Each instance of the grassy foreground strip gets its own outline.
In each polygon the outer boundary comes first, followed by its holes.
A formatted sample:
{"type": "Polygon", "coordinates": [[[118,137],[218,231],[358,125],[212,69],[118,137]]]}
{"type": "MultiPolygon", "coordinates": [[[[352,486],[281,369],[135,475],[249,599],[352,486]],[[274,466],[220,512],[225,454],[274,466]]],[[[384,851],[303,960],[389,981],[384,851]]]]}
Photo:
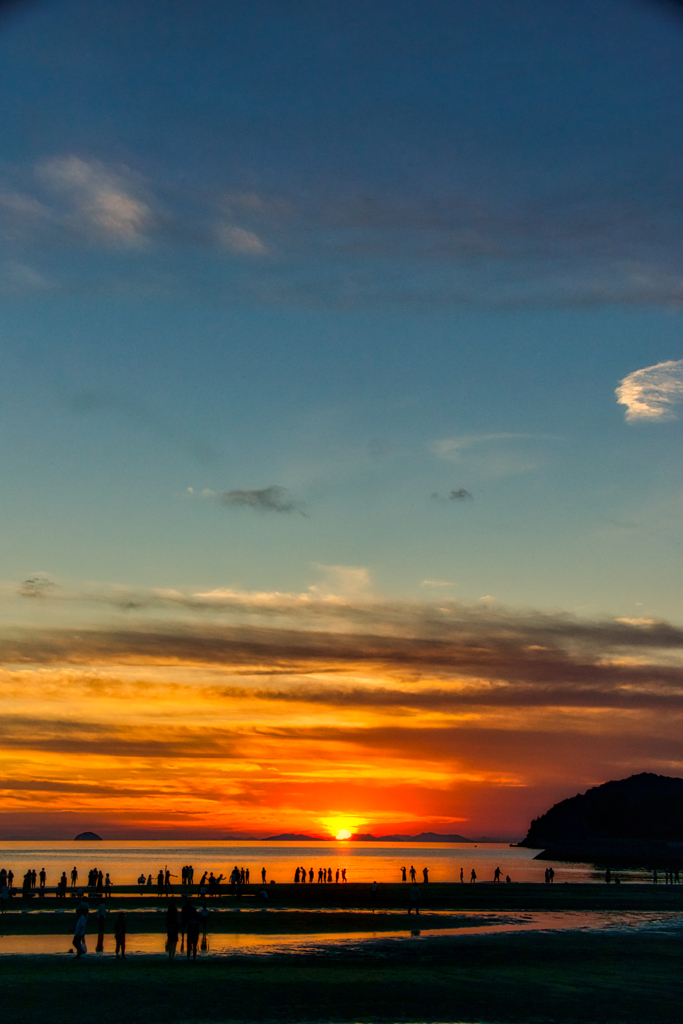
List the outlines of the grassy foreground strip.
{"type": "Polygon", "coordinates": [[[318,954],[203,959],[195,963],[140,956],[123,961],[58,957],[6,957],[0,959],[0,989],[5,1020],[28,1020],[35,1024],[72,1024],[75,1016],[93,1013],[99,1024],[218,1024],[222,1022],[480,1022],[580,1024],[599,1021],[603,1024],[680,1024],[683,998],[682,939],[669,935],[556,933],[424,939],[409,945],[379,940],[358,952],[339,949],[318,954]]]}

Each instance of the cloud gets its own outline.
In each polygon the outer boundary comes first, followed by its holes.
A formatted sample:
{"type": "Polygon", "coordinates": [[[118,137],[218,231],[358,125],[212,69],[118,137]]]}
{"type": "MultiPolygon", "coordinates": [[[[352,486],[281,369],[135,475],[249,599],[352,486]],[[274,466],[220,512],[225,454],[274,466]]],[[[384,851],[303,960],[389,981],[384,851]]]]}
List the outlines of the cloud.
{"type": "Polygon", "coordinates": [[[460,461],[462,452],[469,449],[494,442],[522,439],[534,439],[539,435],[520,433],[490,433],[492,434],[464,435],[451,437],[432,442],[430,446],[432,451],[440,458],[454,462],[460,461]]]}
{"type": "Polygon", "coordinates": [[[65,198],[71,209],[73,222],[111,241],[127,246],[137,246],[144,240],[153,220],[151,208],[138,197],[134,195],[129,173],[117,173],[108,169],[99,161],[87,161],[73,155],[53,158],[38,165],[36,172],[40,180],[55,193],[65,198]]]}
{"type": "Polygon", "coordinates": [[[464,488],[459,488],[459,489],[451,491],[447,498],[446,498],[438,492],[433,492],[431,495],[432,500],[442,504],[449,500],[456,501],[473,500],[473,495],[464,488]]]}
{"type": "Polygon", "coordinates": [[[264,512],[290,513],[297,512],[303,516],[307,516],[302,505],[291,499],[286,488],[276,485],[272,485],[262,489],[238,489],[227,492],[219,493],[207,489],[202,492],[202,496],[215,498],[221,503],[228,506],[245,507],[264,512]]]}
{"type": "Polygon", "coordinates": [[[626,406],[625,418],[627,422],[646,421],[664,421],[678,418],[673,407],[683,402],[683,359],[665,361],[633,372],[624,378],[616,389],[617,403],[626,406]]]}
{"type": "Polygon", "coordinates": [[[220,225],[218,229],[219,238],[225,246],[237,254],[251,256],[262,256],[268,252],[268,248],[258,235],[253,232],[240,227],[229,225],[220,225]]]}

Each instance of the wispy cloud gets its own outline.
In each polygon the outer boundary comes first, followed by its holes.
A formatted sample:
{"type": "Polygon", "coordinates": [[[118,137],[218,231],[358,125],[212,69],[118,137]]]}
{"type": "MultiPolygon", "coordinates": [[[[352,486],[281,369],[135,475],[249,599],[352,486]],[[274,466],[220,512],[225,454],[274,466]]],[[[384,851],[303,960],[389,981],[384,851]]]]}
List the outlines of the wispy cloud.
{"type": "Polygon", "coordinates": [[[227,248],[240,255],[257,256],[265,255],[268,251],[268,247],[255,232],[233,225],[218,225],[218,237],[227,248]]]}
{"type": "Polygon", "coordinates": [[[152,210],[147,203],[134,193],[134,186],[130,172],[115,172],[107,168],[100,161],[87,161],[75,155],[53,158],[42,163],[36,169],[39,179],[51,190],[65,199],[70,208],[72,223],[113,242],[126,246],[137,246],[144,240],[153,220],[152,210]]]}
{"type": "Polygon", "coordinates": [[[632,372],[621,381],[615,392],[618,404],[626,406],[625,418],[627,422],[648,421],[664,421],[678,418],[674,408],[683,401],[683,359],[666,361],[632,372]]]}
{"type": "Polygon", "coordinates": [[[490,433],[492,434],[463,435],[447,438],[432,442],[431,449],[437,456],[448,461],[456,462],[460,461],[462,453],[469,449],[494,442],[534,438],[539,435],[520,433],[490,433]]]}
{"type": "MultiPolygon", "coordinates": [[[[0,187],[0,231],[17,250],[10,258],[25,260],[25,248],[35,246],[29,262],[41,274],[46,254],[41,242],[101,244],[130,252],[131,264],[101,269],[98,286],[146,291],[215,295],[278,304],[330,307],[385,304],[511,308],[651,303],[679,306],[683,301],[683,278],[680,272],[680,215],[677,190],[647,202],[635,186],[630,196],[598,187],[592,195],[559,194],[539,202],[486,206],[468,195],[373,197],[309,194],[292,198],[236,187],[218,187],[214,192],[153,181],[132,169],[83,155],[61,154],[46,158],[33,168],[6,168],[0,187]],[[162,255],[172,249],[191,258],[191,267],[181,259],[171,269],[162,255]],[[241,258],[245,266],[239,274],[225,267],[225,251],[241,258]],[[154,239],[144,268],[133,258],[136,250],[154,239]],[[196,261],[197,246],[203,248],[205,260],[196,261]]],[[[61,287],[72,289],[89,283],[88,274],[77,260],[59,263],[61,287]]]]}

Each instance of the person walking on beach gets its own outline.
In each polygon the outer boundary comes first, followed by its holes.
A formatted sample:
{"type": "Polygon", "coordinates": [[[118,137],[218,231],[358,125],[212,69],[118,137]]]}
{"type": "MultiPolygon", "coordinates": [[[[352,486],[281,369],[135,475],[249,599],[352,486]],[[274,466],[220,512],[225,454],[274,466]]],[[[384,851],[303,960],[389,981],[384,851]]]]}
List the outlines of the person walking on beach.
{"type": "Polygon", "coordinates": [[[406,868],[407,867],[403,866],[400,868],[402,875],[402,882],[405,883],[407,882],[407,875],[406,868]]]}
{"type": "Polygon", "coordinates": [[[501,870],[499,866],[497,866],[494,872],[494,883],[500,883],[501,877],[501,870]]]}
{"type": "Polygon", "coordinates": [[[414,908],[417,916],[420,915],[419,905],[420,901],[420,892],[419,888],[416,884],[412,884],[410,891],[410,900],[408,910],[408,914],[409,916],[414,908]]]}
{"type": "Polygon", "coordinates": [[[172,897],[167,910],[166,919],[167,942],[166,946],[169,957],[169,960],[173,960],[175,956],[179,931],[179,922],[178,911],[174,900],[172,897]]]}
{"type": "Polygon", "coordinates": [[[460,871],[460,881],[462,885],[464,882],[464,870],[461,866],[460,871]]]}
{"type": "Polygon", "coordinates": [[[471,884],[476,882],[476,878],[477,878],[475,869],[473,868],[472,867],[470,882],[471,884]]]}
{"type": "Polygon", "coordinates": [[[186,925],[187,929],[187,958],[189,961],[191,953],[193,960],[196,960],[199,937],[200,920],[196,909],[193,905],[189,905],[186,925]]]}
{"type": "Polygon", "coordinates": [[[416,871],[413,865],[411,865],[410,870],[410,874],[411,882],[414,883],[416,882],[416,871]]]}
{"type": "Polygon", "coordinates": [[[126,959],[125,949],[126,943],[126,919],[124,911],[120,911],[116,920],[114,929],[115,941],[116,945],[115,950],[115,955],[117,959],[120,957],[126,959]]]}
{"type": "Polygon", "coordinates": [[[85,941],[85,937],[87,921],[87,914],[78,914],[72,943],[77,952],[77,958],[79,958],[87,951],[85,941]]]}
{"type": "Polygon", "coordinates": [[[96,952],[103,952],[104,944],[103,945],[105,918],[107,913],[107,909],[103,900],[101,900],[96,911],[96,917],[98,929],[98,936],[96,948],[96,952]]]}
{"type": "Polygon", "coordinates": [[[76,884],[78,877],[78,872],[76,866],[74,866],[71,872],[71,888],[74,889],[76,888],[76,884]]]}
{"type": "Polygon", "coordinates": [[[347,868],[342,868],[342,877],[341,875],[342,884],[344,884],[347,882],[346,873],[347,868]]]}
{"type": "Polygon", "coordinates": [[[202,952],[207,950],[207,936],[209,916],[209,911],[205,903],[204,903],[198,912],[202,932],[201,947],[202,952]]]}
{"type": "Polygon", "coordinates": [[[265,885],[266,883],[266,868],[262,866],[261,872],[262,884],[265,885]]]}

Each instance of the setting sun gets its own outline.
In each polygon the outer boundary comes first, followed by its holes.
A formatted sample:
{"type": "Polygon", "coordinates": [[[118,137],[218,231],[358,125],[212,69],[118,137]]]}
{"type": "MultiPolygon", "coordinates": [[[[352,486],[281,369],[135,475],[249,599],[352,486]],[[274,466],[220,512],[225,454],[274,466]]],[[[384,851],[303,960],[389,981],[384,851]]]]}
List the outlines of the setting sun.
{"type": "Polygon", "coordinates": [[[347,828],[341,828],[336,834],[336,840],[346,840],[350,838],[352,834],[347,828]]]}

